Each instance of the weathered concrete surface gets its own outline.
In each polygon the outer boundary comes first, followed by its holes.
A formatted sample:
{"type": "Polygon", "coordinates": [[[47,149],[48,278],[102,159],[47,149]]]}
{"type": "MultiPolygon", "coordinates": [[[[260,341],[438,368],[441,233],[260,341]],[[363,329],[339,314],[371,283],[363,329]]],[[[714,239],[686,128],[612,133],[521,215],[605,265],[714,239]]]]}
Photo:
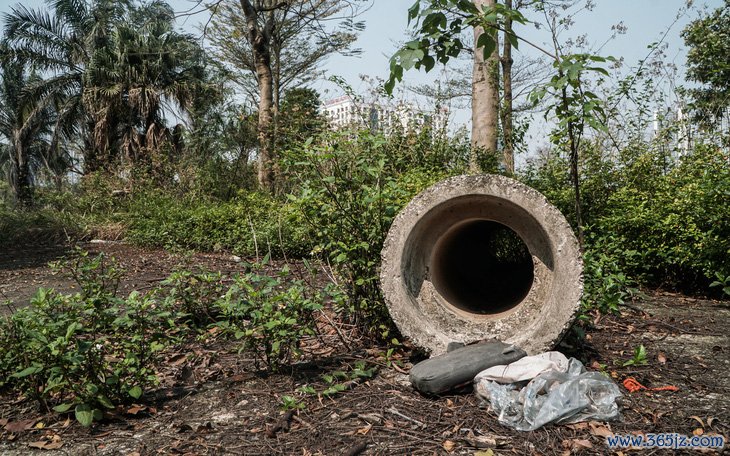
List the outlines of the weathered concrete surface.
{"type": "Polygon", "coordinates": [[[410,372],[410,381],[417,390],[428,395],[436,395],[448,392],[462,386],[473,384],[474,378],[478,373],[490,367],[510,364],[524,357],[526,352],[516,347],[499,341],[488,341],[456,349],[445,354],[428,359],[414,366],[410,372]]]}
{"type": "Polygon", "coordinates": [[[497,339],[524,349],[530,355],[552,348],[571,324],[582,294],[582,263],[577,240],[563,215],[538,192],[510,178],[494,175],[476,175],[450,178],[431,187],[414,198],[395,219],[386,239],[382,253],[381,284],[391,316],[403,334],[435,356],[444,353],[448,344],[455,341],[467,343],[487,339],[497,339]],[[481,237],[490,235],[500,224],[508,227],[524,242],[532,260],[532,269],[510,264],[510,270],[500,270],[500,263],[481,264],[489,254],[481,237]],[[506,278],[515,276],[515,280],[494,281],[493,275],[506,278]]]}

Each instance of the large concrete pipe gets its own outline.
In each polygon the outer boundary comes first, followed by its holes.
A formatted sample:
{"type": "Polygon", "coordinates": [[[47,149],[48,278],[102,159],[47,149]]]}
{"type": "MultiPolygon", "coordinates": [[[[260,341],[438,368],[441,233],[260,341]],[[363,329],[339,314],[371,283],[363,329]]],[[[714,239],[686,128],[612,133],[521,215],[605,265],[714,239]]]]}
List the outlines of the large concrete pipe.
{"type": "Polygon", "coordinates": [[[514,344],[532,354],[552,348],[569,327],[577,310],[582,292],[582,263],[578,243],[571,228],[561,213],[539,192],[512,179],[496,175],[476,175],[450,178],[431,187],[414,198],[397,216],[389,231],[382,253],[381,285],[391,316],[405,337],[436,355],[444,353],[449,342],[470,342],[494,338],[514,344]]]}

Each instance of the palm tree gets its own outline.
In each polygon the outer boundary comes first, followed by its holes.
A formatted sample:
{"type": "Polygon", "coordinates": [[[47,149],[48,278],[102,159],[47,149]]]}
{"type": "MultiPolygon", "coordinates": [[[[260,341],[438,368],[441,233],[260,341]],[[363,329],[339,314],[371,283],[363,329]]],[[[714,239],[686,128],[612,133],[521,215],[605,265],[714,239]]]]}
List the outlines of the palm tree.
{"type": "Polygon", "coordinates": [[[108,147],[106,132],[94,131],[95,122],[83,102],[86,69],[96,49],[104,48],[108,43],[111,26],[121,18],[128,5],[127,1],[105,0],[48,0],[47,4],[54,12],[31,10],[21,5],[15,7],[5,18],[5,38],[9,51],[14,58],[26,62],[46,77],[31,84],[27,89],[31,97],[37,101],[57,106],[58,115],[54,131],[53,143],[58,144],[60,137],[81,136],[85,171],[92,171],[102,166],[108,147]]]}
{"type": "Polygon", "coordinates": [[[203,51],[191,36],[174,31],[174,12],[165,2],[154,2],[130,10],[125,21],[116,25],[111,34],[109,45],[95,55],[87,72],[88,80],[84,95],[88,105],[116,121],[116,135],[119,141],[118,148],[125,158],[133,163],[143,158],[149,152],[158,150],[171,139],[172,132],[166,127],[165,113],[183,113],[189,111],[195,99],[211,88],[207,81],[203,51]]]}
{"type": "Polygon", "coordinates": [[[0,85],[0,138],[5,139],[0,145],[0,164],[4,164],[5,171],[15,200],[24,207],[31,204],[34,177],[48,160],[50,147],[49,134],[53,119],[52,110],[46,105],[35,104],[24,92],[25,87],[34,83],[37,79],[35,75],[26,76],[23,63],[4,58],[1,67],[3,81],[0,85]]]}
{"type": "Polygon", "coordinates": [[[57,144],[60,137],[81,139],[85,173],[107,168],[119,159],[127,158],[135,163],[144,150],[160,147],[171,135],[164,125],[164,111],[187,110],[194,96],[202,90],[205,73],[203,52],[190,36],[178,33],[173,29],[174,17],[172,9],[160,0],[134,8],[130,1],[106,0],[48,0],[53,13],[33,11],[21,6],[16,7],[5,19],[5,34],[10,50],[15,57],[24,60],[49,77],[36,83],[29,91],[35,99],[57,107],[58,113],[53,142],[57,144]]]}

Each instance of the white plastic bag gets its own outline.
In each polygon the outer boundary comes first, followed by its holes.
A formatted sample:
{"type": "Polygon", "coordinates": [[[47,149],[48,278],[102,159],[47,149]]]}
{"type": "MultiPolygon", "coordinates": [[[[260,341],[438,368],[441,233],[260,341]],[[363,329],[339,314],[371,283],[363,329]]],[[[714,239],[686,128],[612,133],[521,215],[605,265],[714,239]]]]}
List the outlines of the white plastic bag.
{"type": "Polygon", "coordinates": [[[550,423],[571,423],[588,420],[606,421],[617,417],[619,413],[616,399],[621,396],[618,386],[606,376],[597,372],[587,372],[580,361],[571,358],[568,363],[567,371],[548,370],[536,376],[524,387],[519,389],[520,383],[501,384],[487,378],[480,373],[475,380],[475,389],[479,397],[490,402],[491,406],[497,414],[500,423],[521,431],[531,431],[550,423]]]}
{"type": "Polygon", "coordinates": [[[495,381],[499,383],[515,383],[532,379],[544,372],[552,370],[560,372],[567,372],[569,361],[567,357],[561,353],[556,351],[550,351],[538,355],[528,356],[522,358],[508,365],[504,365],[494,366],[484,370],[475,377],[474,381],[478,382],[483,379],[495,381]]]}

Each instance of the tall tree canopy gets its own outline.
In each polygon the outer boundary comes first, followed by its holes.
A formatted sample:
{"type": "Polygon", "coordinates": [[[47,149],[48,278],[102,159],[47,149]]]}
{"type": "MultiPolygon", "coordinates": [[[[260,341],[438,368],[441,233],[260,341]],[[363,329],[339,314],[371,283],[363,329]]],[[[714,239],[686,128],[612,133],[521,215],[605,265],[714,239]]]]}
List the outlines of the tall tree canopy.
{"type": "Polygon", "coordinates": [[[44,77],[30,85],[27,91],[36,103],[55,106],[57,119],[51,140],[56,143],[63,139],[76,139],[84,159],[84,170],[88,172],[109,167],[121,157],[138,158],[142,149],[157,144],[164,135],[163,112],[168,101],[174,101],[178,109],[187,109],[194,94],[199,92],[203,84],[203,53],[192,37],[176,32],[173,27],[174,16],[170,6],[160,0],[140,5],[124,0],[47,0],[48,10],[30,10],[23,6],[16,6],[5,18],[5,38],[8,48],[8,58],[21,60],[39,71],[44,77]]]}
{"type": "Polygon", "coordinates": [[[259,145],[258,182],[263,189],[274,190],[274,124],[280,96],[284,88],[295,86],[316,77],[316,65],[333,52],[345,52],[356,38],[354,32],[362,27],[352,20],[357,11],[356,5],[360,0],[239,0],[238,4],[225,0],[214,4],[214,25],[211,32],[211,40],[222,59],[230,63],[238,80],[254,99],[258,99],[258,131],[259,145]],[[345,29],[335,31],[323,24],[332,21],[345,29]]]}
{"type": "Polygon", "coordinates": [[[706,16],[692,22],[683,30],[681,34],[689,48],[687,55],[687,80],[700,83],[702,87],[692,88],[688,91],[693,100],[693,106],[697,120],[706,127],[716,125],[730,107],[730,0],[725,0],[724,5],[716,9],[706,16]]]}

